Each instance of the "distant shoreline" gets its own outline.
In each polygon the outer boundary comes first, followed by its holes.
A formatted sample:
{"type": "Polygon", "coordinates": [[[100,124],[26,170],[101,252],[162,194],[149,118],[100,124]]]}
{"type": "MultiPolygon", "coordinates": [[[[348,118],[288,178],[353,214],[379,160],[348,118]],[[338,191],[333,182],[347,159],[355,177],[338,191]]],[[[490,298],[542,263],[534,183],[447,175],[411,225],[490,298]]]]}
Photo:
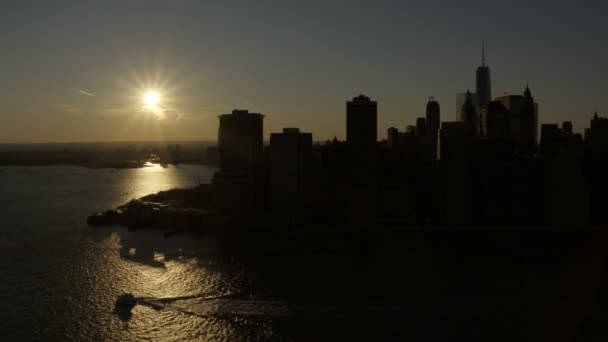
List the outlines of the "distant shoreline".
{"type": "Polygon", "coordinates": [[[215,144],[199,143],[166,144],[156,143],[124,143],[104,144],[55,144],[49,145],[29,144],[9,146],[0,144],[0,166],[39,166],[72,165],[85,167],[94,169],[111,168],[117,169],[145,167],[146,163],[154,163],[164,165],[188,164],[213,166],[217,164],[217,148],[215,144]]]}
{"type": "MultiPolygon", "coordinates": [[[[37,163],[5,164],[0,161],[0,167],[41,167],[64,166],[70,166],[81,167],[91,169],[132,169],[149,167],[153,165],[160,165],[164,167],[179,165],[189,165],[214,166],[203,163],[190,163],[168,164],[163,164],[158,162],[142,161],[133,161],[98,163],[93,164],[79,163],[72,163],[68,162],[64,163],[37,163]]],[[[0,172],[2,172],[1,168],[0,172]]]]}

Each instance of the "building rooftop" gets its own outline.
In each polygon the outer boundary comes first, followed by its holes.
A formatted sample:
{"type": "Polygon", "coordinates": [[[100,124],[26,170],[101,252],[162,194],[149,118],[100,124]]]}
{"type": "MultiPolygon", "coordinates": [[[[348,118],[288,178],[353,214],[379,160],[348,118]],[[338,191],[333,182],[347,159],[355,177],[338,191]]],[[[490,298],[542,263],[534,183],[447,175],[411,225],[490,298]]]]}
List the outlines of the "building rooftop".
{"type": "Polygon", "coordinates": [[[250,112],[246,109],[235,109],[231,112],[233,113],[226,114],[222,114],[217,117],[227,117],[238,116],[242,117],[249,116],[247,117],[259,116],[264,117],[264,115],[260,113],[252,113],[250,112]]]}
{"type": "Polygon", "coordinates": [[[373,102],[370,98],[362,94],[360,94],[360,95],[353,98],[352,102],[355,103],[369,103],[373,102]]]}

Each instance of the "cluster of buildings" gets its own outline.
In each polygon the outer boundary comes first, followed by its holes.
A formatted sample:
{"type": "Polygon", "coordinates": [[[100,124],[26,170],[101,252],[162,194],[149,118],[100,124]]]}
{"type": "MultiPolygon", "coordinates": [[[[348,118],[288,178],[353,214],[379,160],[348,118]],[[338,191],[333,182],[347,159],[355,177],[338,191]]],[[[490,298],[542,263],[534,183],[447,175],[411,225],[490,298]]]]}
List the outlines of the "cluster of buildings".
{"type": "Polygon", "coordinates": [[[219,152],[219,169],[213,180],[218,214],[237,220],[248,220],[253,217],[263,217],[280,223],[341,222],[356,224],[375,223],[384,220],[422,224],[529,225],[553,224],[578,225],[608,221],[602,209],[608,202],[603,195],[608,188],[604,175],[608,169],[605,162],[608,151],[608,119],[594,116],[584,136],[574,132],[571,122],[541,125],[538,139],[538,107],[528,86],[522,95],[501,96],[492,100],[490,70],[482,57],[482,65],[477,69],[476,91],[457,95],[457,121],[441,122],[440,104],[433,98],[428,99],[425,117],[421,117],[402,131],[394,127],[388,128],[386,139],[379,141],[377,134],[377,102],[361,94],[346,103],[346,140],[315,143],[311,134],[292,127],[271,134],[269,144],[265,145],[263,137],[264,115],[241,110],[219,116],[218,148],[219,152]]]}

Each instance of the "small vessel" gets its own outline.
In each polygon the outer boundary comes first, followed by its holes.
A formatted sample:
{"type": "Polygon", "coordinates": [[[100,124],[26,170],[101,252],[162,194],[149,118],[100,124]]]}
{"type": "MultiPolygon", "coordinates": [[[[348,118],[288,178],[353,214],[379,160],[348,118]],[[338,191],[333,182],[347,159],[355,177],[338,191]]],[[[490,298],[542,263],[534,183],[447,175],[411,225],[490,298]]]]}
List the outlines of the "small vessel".
{"type": "Polygon", "coordinates": [[[119,307],[128,309],[132,309],[137,303],[137,301],[135,297],[130,293],[119,295],[116,301],[116,306],[119,307]]]}

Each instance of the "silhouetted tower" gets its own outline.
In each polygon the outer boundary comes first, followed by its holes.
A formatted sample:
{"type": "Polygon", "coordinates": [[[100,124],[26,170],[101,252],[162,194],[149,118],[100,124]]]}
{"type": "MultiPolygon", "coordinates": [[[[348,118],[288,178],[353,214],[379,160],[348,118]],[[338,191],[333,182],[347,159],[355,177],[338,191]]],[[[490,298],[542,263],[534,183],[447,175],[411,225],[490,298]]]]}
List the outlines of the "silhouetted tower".
{"type": "Polygon", "coordinates": [[[346,136],[347,148],[347,176],[349,185],[356,185],[373,183],[375,179],[376,149],[377,139],[377,103],[365,95],[360,95],[347,102],[347,132],[346,136]]]}
{"type": "Polygon", "coordinates": [[[416,135],[422,137],[424,137],[426,134],[426,119],[422,117],[418,117],[416,121],[416,135]]]}
{"type": "Polygon", "coordinates": [[[542,124],[541,127],[540,152],[543,155],[547,157],[551,157],[555,155],[558,151],[560,142],[561,134],[558,124],[542,124]]]}
{"type": "Polygon", "coordinates": [[[501,102],[497,101],[492,101],[487,105],[487,110],[486,135],[488,139],[506,141],[510,139],[509,111],[501,102]]]}
{"type": "Polygon", "coordinates": [[[230,172],[243,173],[252,175],[258,173],[263,166],[263,115],[258,113],[250,113],[246,110],[233,110],[231,114],[224,114],[219,116],[220,123],[218,135],[218,141],[220,157],[220,171],[225,172],[230,172]]]}
{"type": "Polygon", "coordinates": [[[439,103],[432,96],[427,103],[426,112],[426,128],[427,130],[426,135],[429,146],[429,151],[431,160],[437,160],[438,152],[438,146],[440,123],[440,107],[439,103]]]}
{"type": "Polygon", "coordinates": [[[608,212],[606,209],[608,206],[608,177],[605,176],[608,174],[608,163],[605,158],[608,154],[608,118],[598,116],[597,111],[590,122],[590,126],[585,132],[585,161],[591,200],[591,210],[594,221],[604,225],[608,223],[608,212]]]}
{"type": "Polygon", "coordinates": [[[478,135],[479,123],[478,115],[477,110],[472,98],[470,91],[467,91],[465,102],[461,109],[461,117],[463,117],[466,124],[471,135],[476,136],[478,135]]]}
{"type": "Polygon", "coordinates": [[[263,183],[264,173],[263,130],[263,115],[258,113],[250,113],[246,110],[233,110],[232,114],[224,114],[219,116],[220,124],[218,134],[218,144],[220,164],[220,170],[214,176],[213,182],[217,195],[216,202],[219,212],[235,218],[243,218],[252,213],[263,203],[264,193],[264,187],[263,183]]]}
{"type": "Polygon", "coordinates": [[[589,146],[601,146],[604,151],[608,151],[608,118],[598,116],[596,111],[590,122],[590,127],[585,130],[585,143],[589,146]]]}
{"type": "Polygon", "coordinates": [[[485,107],[491,100],[491,84],[490,71],[489,67],[485,65],[485,42],[482,42],[482,65],[477,68],[476,77],[476,91],[478,103],[477,104],[479,108],[485,107]]]}
{"type": "Polygon", "coordinates": [[[269,166],[269,175],[271,208],[274,217],[292,222],[298,221],[310,215],[312,202],[312,133],[301,133],[298,128],[284,128],[282,133],[272,133],[270,137],[269,166]]]}
{"type": "Polygon", "coordinates": [[[525,154],[530,154],[534,153],[536,145],[536,130],[537,132],[536,107],[531,92],[527,85],[520,107],[520,153],[525,154]]]}
{"type": "Polygon", "coordinates": [[[394,148],[398,143],[397,142],[399,139],[400,132],[399,131],[396,127],[389,127],[387,130],[387,141],[388,145],[390,148],[394,148]]]}
{"type": "Polygon", "coordinates": [[[378,195],[377,186],[377,114],[377,103],[364,95],[360,95],[347,102],[347,139],[346,143],[347,155],[347,174],[345,196],[345,216],[348,221],[355,222],[361,222],[375,218],[377,214],[378,195]]]}

